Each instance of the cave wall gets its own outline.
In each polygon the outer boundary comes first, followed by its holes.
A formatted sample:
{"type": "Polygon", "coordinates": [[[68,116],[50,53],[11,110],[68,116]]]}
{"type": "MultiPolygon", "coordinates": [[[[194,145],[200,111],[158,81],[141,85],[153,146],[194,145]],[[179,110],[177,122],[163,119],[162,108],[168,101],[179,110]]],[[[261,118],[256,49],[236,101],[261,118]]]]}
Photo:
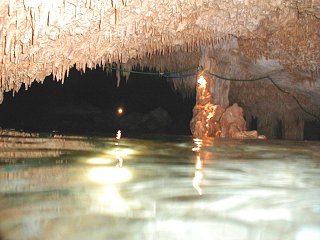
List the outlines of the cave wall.
{"type": "Polygon", "coordinates": [[[304,71],[296,69],[292,71],[287,67],[282,65],[280,60],[269,59],[263,58],[256,60],[250,58],[241,51],[238,39],[234,37],[212,48],[204,47],[201,52],[200,64],[203,68],[202,73],[209,82],[210,87],[214,104],[222,105],[224,108],[237,102],[244,110],[244,114],[249,121],[254,117],[258,119],[257,126],[258,132],[266,136],[270,139],[279,138],[300,140],[304,140],[304,121],[318,119],[320,107],[319,98],[319,78],[315,77],[311,80],[311,75],[307,75],[304,71]],[[283,123],[279,131],[279,122],[283,123]]]}

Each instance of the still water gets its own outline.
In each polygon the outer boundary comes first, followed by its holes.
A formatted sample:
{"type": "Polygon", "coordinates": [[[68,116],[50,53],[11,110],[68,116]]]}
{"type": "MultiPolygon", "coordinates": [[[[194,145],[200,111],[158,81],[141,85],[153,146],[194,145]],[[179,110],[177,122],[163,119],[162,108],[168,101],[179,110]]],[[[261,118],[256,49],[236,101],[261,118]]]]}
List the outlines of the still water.
{"type": "Polygon", "coordinates": [[[218,240],[320,240],[320,142],[250,141],[195,140],[190,137],[160,136],[144,138],[114,138],[77,136],[43,135],[2,131],[0,141],[0,240],[42,239],[55,240],[114,240],[118,239],[141,240],[211,239],[218,240]]]}

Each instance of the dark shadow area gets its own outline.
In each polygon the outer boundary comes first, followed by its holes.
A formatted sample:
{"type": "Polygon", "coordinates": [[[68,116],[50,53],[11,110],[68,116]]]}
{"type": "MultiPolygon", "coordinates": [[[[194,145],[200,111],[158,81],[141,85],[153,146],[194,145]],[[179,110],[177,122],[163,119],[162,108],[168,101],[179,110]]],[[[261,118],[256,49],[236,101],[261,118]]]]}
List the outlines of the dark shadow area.
{"type": "Polygon", "coordinates": [[[11,92],[5,94],[4,102],[0,107],[0,128],[13,128],[17,130],[45,132],[55,131],[65,133],[89,133],[104,134],[113,133],[118,129],[132,133],[150,133],[179,134],[183,135],[190,134],[189,123],[192,117],[192,110],[194,103],[194,99],[185,99],[179,94],[173,91],[169,82],[162,77],[136,74],[131,74],[127,82],[124,78],[117,89],[115,73],[108,73],[100,68],[89,70],[83,75],[75,69],[70,69],[70,76],[66,79],[64,84],[54,81],[51,76],[47,77],[43,84],[33,83],[30,89],[26,91],[22,89],[13,97],[11,92]],[[117,114],[118,107],[122,107],[125,112],[121,115],[117,114]]]}
{"type": "Polygon", "coordinates": [[[304,140],[320,140],[320,122],[316,121],[305,121],[304,126],[304,140]]]}
{"type": "Polygon", "coordinates": [[[252,116],[251,121],[251,125],[249,130],[257,130],[258,122],[258,118],[254,116],[252,116]]]}

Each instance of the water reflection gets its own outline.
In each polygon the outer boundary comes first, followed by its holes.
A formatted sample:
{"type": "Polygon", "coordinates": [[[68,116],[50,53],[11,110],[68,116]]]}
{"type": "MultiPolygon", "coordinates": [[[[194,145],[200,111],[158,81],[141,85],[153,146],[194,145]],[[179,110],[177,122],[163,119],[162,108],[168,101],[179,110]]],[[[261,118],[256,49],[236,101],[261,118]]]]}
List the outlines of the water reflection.
{"type": "MultiPolygon", "coordinates": [[[[0,157],[0,235],[0,239],[37,239],[56,240],[73,239],[82,240],[93,239],[97,240],[114,239],[173,239],[270,240],[277,239],[286,240],[319,239],[320,231],[320,143],[233,141],[192,140],[191,138],[171,138],[149,140],[137,139],[95,138],[59,137],[59,145],[53,136],[39,138],[32,136],[38,144],[32,145],[32,151],[43,152],[50,150],[59,152],[59,156],[48,156],[40,158],[29,158],[27,146],[34,139],[28,139],[15,145],[16,149],[11,146],[10,151],[21,152],[22,158],[0,157]],[[9,159],[16,161],[8,164],[9,159]]],[[[0,146],[0,152],[9,148],[5,143],[0,146]]]]}
{"type": "Polygon", "coordinates": [[[131,179],[131,174],[128,170],[124,168],[110,167],[95,167],[91,169],[90,169],[88,173],[88,178],[92,181],[97,183],[106,184],[111,184],[125,182],[131,179]]]}
{"type": "Polygon", "coordinates": [[[196,146],[192,148],[192,151],[196,153],[197,154],[196,157],[195,167],[194,176],[192,184],[199,194],[200,195],[202,195],[202,190],[200,185],[203,179],[203,168],[202,170],[203,164],[200,156],[200,152],[203,142],[203,140],[201,139],[193,139],[194,142],[196,146]]]}
{"type": "MultiPolygon", "coordinates": [[[[105,152],[114,157],[116,161],[116,165],[109,167],[101,166],[90,169],[88,173],[88,179],[91,181],[102,185],[92,196],[92,203],[90,208],[91,212],[95,212],[101,214],[109,214],[122,215],[128,212],[128,205],[119,192],[119,188],[116,184],[124,183],[131,180],[132,176],[131,172],[127,169],[123,167],[123,157],[127,156],[133,152],[129,149],[123,149],[121,145],[121,130],[118,130],[116,134],[116,139],[115,146],[117,147],[105,152]]],[[[105,158],[98,158],[100,163],[109,163],[110,160],[105,158]]]]}
{"type": "Polygon", "coordinates": [[[111,163],[115,160],[104,157],[95,157],[93,158],[89,158],[87,161],[88,164],[99,165],[106,165],[111,163]]]}

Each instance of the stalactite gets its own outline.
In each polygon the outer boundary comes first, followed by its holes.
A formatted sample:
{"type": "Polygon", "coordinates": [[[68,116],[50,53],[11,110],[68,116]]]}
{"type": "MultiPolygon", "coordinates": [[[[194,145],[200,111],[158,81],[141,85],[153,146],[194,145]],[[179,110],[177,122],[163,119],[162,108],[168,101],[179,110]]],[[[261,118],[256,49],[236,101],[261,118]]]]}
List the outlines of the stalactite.
{"type": "Polygon", "coordinates": [[[6,29],[5,44],[5,49],[4,53],[7,55],[10,52],[12,44],[11,45],[12,41],[13,36],[14,38],[15,32],[15,28],[14,24],[11,24],[7,30],[6,29]]]}
{"type": "MultiPolygon", "coordinates": [[[[121,86],[120,85],[121,77],[120,70],[116,70],[116,75],[117,83],[117,87],[121,86]]],[[[118,64],[117,63],[117,68],[120,69],[120,65],[118,64]]]]}
{"type": "Polygon", "coordinates": [[[12,16],[14,9],[13,10],[14,7],[14,3],[12,2],[16,0],[9,0],[8,9],[8,16],[12,16]]]}

